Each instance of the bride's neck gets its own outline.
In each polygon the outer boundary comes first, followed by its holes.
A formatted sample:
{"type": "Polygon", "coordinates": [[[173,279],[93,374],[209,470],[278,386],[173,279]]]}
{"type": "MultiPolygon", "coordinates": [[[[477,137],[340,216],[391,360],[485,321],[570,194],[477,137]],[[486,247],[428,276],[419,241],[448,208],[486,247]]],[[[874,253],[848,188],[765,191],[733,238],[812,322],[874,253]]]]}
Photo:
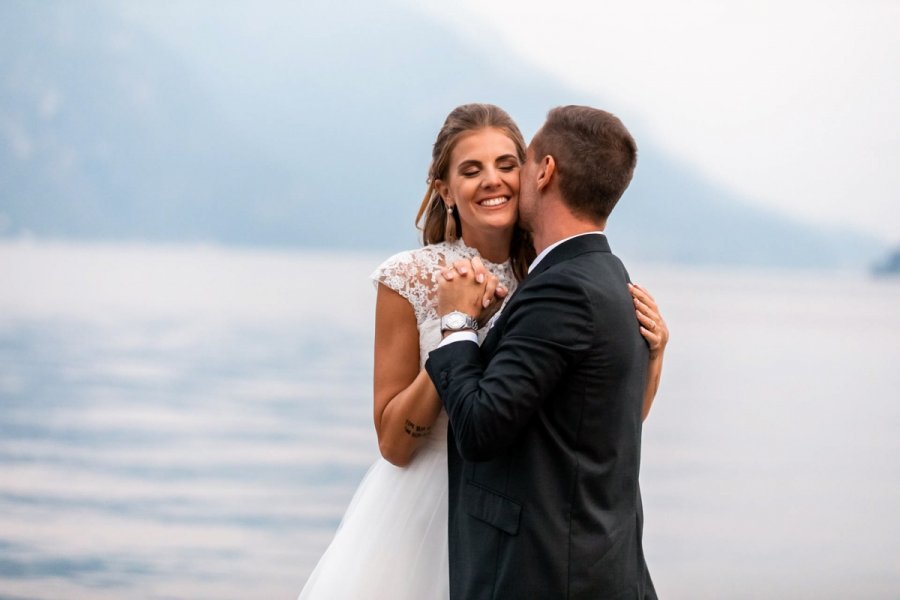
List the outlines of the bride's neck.
{"type": "Polygon", "coordinates": [[[469,247],[477,250],[481,257],[493,263],[502,263],[509,259],[510,253],[510,247],[512,236],[512,229],[505,231],[493,231],[486,234],[482,233],[464,231],[462,237],[464,243],[469,247]]]}

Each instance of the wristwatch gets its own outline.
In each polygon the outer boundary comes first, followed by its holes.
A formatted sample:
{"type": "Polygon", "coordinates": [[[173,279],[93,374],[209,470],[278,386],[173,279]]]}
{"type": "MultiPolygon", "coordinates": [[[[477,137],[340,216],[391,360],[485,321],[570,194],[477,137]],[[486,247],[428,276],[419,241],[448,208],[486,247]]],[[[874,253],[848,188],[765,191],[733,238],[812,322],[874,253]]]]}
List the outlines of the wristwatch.
{"type": "Polygon", "coordinates": [[[453,311],[441,317],[440,324],[441,333],[448,331],[478,330],[478,324],[476,320],[467,314],[459,311],[453,311]]]}

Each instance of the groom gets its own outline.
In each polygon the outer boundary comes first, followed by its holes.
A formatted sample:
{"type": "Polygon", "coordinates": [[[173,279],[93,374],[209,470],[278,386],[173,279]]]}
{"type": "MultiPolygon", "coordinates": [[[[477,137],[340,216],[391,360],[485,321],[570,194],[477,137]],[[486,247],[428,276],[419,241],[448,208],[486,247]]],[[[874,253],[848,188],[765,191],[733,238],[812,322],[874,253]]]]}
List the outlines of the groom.
{"type": "Polygon", "coordinates": [[[639,332],[624,266],[611,252],[603,230],[612,209],[629,184],[636,161],[636,145],[617,117],[591,107],[569,106],[553,109],[530,145],[522,171],[519,197],[520,225],[531,232],[538,255],[524,281],[505,306],[480,349],[467,317],[477,317],[484,286],[473,275],[484,267],[458,262],[457,274],[440,282],[438,307],[445,338],[425,364],[450,417],[449,454],[450,500],[450,591],[452,600],[656,599],[642,550],[642,509],[638,483],[641,434],[641,410],[649,350],[639,332]]]}

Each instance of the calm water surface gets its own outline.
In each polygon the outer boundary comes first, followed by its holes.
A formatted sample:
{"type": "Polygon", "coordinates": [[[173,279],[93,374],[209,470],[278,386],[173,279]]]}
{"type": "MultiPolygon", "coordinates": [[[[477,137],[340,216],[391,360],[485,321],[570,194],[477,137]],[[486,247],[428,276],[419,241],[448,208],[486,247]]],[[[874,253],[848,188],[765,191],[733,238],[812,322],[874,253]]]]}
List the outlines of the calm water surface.
{"type": "MultiPolygon", "coordinates": [[[[366,277],[384,256],[236,251],[213,248],[0,243],[0,598],[294,598],[327,543],[359,479],[377,454],[370,405],[373,291],[366,277]]],[[[711,270],[632,266],[632,276],[657,295],[672,332],[663,385],[645,430],[642,481],[646,516],[645,547],[662,598],[900,598],[900,446],[896,433],[900,424],[900,282],[871,280],[863,275],[711,270]]]]}

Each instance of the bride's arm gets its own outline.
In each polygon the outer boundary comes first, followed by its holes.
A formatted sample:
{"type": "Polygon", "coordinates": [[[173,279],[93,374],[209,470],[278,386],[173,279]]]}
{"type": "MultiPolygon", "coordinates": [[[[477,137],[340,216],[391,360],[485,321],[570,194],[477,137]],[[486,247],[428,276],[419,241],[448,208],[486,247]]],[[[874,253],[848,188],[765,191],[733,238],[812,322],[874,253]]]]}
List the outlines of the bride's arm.
{"type": "Polygon", "coordinates": [[[642,420],[646,419],[649,413],[660,383],[664,351],[669,338],[669,331],[654,299],[645,289],[637,285],[630,285],[629,289],[633,296],[641,333],[646,340],[650,349],[650,359],[648,367],[648,378],[645,390],[642,411],[642,420]]]}
{"type": "Polygon", "coordinates": [[[419,335],[414,311],[411,304],[397,292],[379,283],[376,304],[374,363],[374,423],[382,456],[394,465],[404,466],[408,464],[439,414],[442,406],[438,394],[426,372],[419,368],[419,335]]]}

